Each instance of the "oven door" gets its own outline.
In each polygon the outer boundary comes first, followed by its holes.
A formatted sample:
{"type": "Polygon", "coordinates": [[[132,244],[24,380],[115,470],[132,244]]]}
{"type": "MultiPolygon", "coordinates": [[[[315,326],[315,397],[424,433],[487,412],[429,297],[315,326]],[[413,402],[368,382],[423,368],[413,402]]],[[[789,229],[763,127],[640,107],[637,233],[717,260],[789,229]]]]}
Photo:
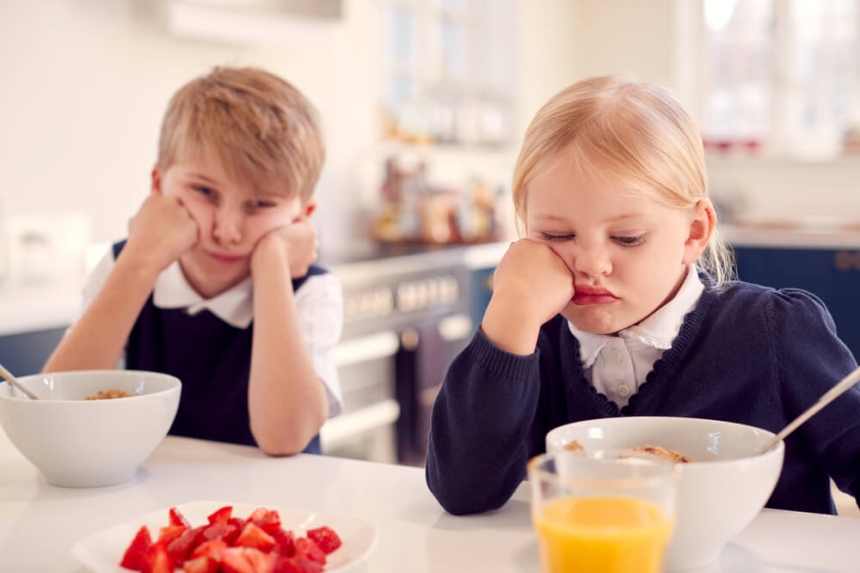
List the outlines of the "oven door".
{"type": "Polygon", "coordinates": [[[395,391],[395,361],[400,345],[400,338],[397,332],[386,330],[342,341],[336,348],[335,357],[339,372],[344,403],[344,409],[340,415],[330,419],[323,425],[320,433],[322,452],[327,455],[390,463],[397,463],[395,423],[401,414],[395,391]]]}

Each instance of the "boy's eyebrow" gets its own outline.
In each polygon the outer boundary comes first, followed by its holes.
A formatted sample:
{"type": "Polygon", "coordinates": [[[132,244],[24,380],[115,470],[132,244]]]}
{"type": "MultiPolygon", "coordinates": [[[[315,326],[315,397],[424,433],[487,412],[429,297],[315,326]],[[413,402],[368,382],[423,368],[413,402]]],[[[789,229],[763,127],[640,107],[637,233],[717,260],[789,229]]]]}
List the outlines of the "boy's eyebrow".
{"type": "Polygon", "coordinates": [[[191,177],[206,181],[207,182],[214,184],[218,184],[218,181],[204,174],[191,172],[191,173],[187,174],[191,177]]]}

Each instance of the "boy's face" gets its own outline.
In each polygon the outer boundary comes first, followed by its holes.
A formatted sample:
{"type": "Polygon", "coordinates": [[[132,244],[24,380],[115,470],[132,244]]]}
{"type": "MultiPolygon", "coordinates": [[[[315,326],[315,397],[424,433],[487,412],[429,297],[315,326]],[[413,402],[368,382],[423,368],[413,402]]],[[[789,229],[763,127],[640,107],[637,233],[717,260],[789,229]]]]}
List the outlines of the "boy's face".
{"type": "Polygon", "coordinates": [[[603,334],[612,334],[642,321],[674,296],[683,281],[687,265],[696,261],[706,246],[714,220],[709,202],[703,200],[699,206],[686,210],[667,207],[641,193],[633,192],[581,173],[568,149],[545,172],[534,178],[529,185],[526,201],[525,225],[528,238],[546,244],[563,259],[574,279],[575,296],[561,313],[580,330],[603,334]]]}
{"type": "Polygon", "coordinates": [[[220,294],[249,276],[251,256],[259,240],[268,233],[310,214],[314,207],[313,203],[305,204],[297,197],[289,198],[276,194],[257,196],[252,192],[251,183],[234,182],[215,159],[203,155],[194,159],[176,162],[161,174],[157,166],[153,172],[153,184],[166,195],[178,198],[198,225],[199,237],[197,244],[181,256],[179,261],[187,280],[198,293],[207,298],[220,294]]]}

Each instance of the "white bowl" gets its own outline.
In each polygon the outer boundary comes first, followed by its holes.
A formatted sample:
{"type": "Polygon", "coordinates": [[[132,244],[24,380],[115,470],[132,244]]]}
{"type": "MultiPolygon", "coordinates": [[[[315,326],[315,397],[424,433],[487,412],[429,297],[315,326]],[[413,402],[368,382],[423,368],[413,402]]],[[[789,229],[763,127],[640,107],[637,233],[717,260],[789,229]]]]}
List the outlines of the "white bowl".
{"type": "Polygon", "coordinates": [[[0,383],[0,424],[10,440],[21,453],[38,468],[49,484],[67,487],[96,487],[117,484],[130,479],[139,467],[166,435],[176,415],[181,391],[181,381],[176,377],[160,373],[125,370],[96,370],[42,374],[20,377],[20,381],[41,399],[29,400],[6,382],[0,383]],[[85,401],[85,397],[109,389],[119,389],[133,395],[123,398],[85,401]]]}
{"type": "Polygon", "coordinates": [[[703,419],[675,417],[617,417],[591,420],[563,425],[552,430],[546,436],[546,451],[555,452],[576,440],[588,451],[624,449],[649,445],[672,449],[686,456],[691,463],[679,464],[676,527],[666,553],[664,566],[671,570],[695,569],[708,566],[715,562],[723,546],[752,521],[766,503],[776,485],[782,468],[784,444],[781,440],[776,447],[761,456],[754,454],[774,433],[747,425],[703,419]]]}

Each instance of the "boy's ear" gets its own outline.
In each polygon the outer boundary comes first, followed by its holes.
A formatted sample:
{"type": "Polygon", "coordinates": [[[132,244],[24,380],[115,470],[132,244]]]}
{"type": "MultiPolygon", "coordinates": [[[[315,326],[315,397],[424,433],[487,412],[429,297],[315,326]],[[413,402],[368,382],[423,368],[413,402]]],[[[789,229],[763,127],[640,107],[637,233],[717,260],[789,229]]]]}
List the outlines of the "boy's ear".
{"type": "Polygon", "coordinates": [[[700,256],[707,246],[713,234],[716,224],[716,214],[712,204],[709,199],[702,199],[696,204],[694,214],[690,224],[688,237],[685,243],[683,262],[685,264],[690,264],[696,261],[700,256]]]}
{"type": "Polygon", "coordinates": [[[151,188],[152,192],[162,194],[161,181],[161,175],[157,164],[152,168],[151,177],[151,188]]]}
{"type": "Polygon", "coordinates": [[[306,218],[310,216],[315,210],[317,206],[316,200],[310,199],[302,207],[301,216],[306,218]]]}

